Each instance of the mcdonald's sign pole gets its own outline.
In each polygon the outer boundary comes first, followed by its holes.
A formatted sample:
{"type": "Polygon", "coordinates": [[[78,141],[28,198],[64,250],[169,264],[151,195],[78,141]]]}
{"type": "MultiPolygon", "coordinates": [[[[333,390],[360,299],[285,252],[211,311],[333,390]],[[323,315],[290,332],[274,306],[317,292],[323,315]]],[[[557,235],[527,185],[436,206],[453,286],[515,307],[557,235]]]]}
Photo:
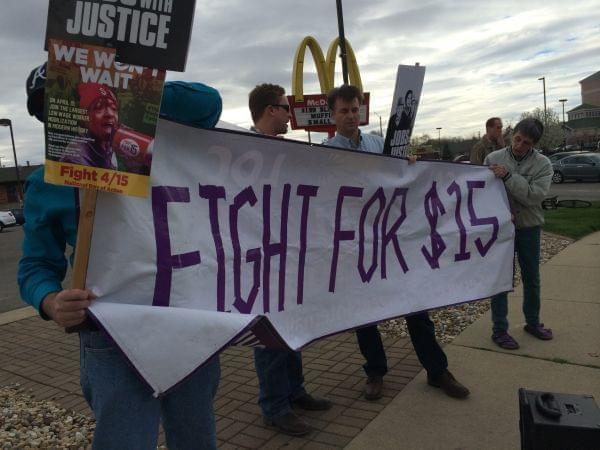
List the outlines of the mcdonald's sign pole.
{"type": "Polygon", "coordinates": [[[342,69],[344,84],[348,84],[348,69],[347,65],[346,44],[344,32],[343,15],[342,4],[342,0],[336,0],[338,23],[339,35],[340,55],[342,62],[342,69]]]}

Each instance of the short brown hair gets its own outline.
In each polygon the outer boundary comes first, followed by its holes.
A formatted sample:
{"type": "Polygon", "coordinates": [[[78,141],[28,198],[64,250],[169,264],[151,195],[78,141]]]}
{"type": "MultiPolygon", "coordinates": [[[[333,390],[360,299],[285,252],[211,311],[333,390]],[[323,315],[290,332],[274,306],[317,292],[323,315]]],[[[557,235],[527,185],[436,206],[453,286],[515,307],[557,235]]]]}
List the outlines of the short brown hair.
{"type": "Polygon", "coordinates": [[[486,122],[486,129],[488,128],[492,128],[495,126],[495,122],[498,121],[502,122],[500,121],[502,120],[498,117],[491,117],[493,118],[489,118],[486,122]]]}
{"type": "Polygon", "coordinates": [[[255,123],[260,119],[265,109],[270,105],[278,104],[279,100],[279,97],[285,95],[285,89],[279,85],[264,83],[256,86],[249,94],[249,109],[250,109],[253,121],[255,123]]]}
{"type": "Polygon", "coordinates": [[[338,98],[340,98],[346,101],[350,102],[356,98],[359,100],[359,104],[363,104],[363,95],[360,89],[355,86],[344,84],[339,87],[333,89],[329,92],[328,97],[328,105],[330,110],[334,110],[335,103],[338,98]]]}

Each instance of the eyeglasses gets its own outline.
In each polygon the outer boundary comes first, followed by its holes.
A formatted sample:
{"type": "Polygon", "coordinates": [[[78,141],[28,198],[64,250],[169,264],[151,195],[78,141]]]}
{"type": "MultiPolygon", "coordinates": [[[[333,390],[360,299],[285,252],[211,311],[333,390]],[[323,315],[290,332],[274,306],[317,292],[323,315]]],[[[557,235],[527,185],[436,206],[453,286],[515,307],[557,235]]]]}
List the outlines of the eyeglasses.
{"type": "Polygon", "coordinates": [[[288,111],[288,114],[290,110],[290,106],[286,104],[272,104],[268,106],[274,107],[278,108],[277,107],[285,109],[287,113],[288,111]]]}

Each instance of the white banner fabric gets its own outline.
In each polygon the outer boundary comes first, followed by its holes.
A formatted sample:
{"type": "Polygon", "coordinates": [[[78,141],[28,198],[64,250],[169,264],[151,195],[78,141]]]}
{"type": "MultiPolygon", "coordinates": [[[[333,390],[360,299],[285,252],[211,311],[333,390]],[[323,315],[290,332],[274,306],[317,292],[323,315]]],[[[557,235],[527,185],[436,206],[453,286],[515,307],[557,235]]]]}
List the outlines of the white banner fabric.
{"type": "Polygon", "coordinates": [[[483,298],[512,289],[514,228],[504,185],[485,167],[425,160],[409,166],[407,160],[224,130],[200,130],[161,119],[156,137],[150,196],[141,198],[99,193],[86,284],[100,297],[89,310],[157,394],[164,393],[229,344],[280,346],[299,349],[318,338],[406,314],[483,298]]]}

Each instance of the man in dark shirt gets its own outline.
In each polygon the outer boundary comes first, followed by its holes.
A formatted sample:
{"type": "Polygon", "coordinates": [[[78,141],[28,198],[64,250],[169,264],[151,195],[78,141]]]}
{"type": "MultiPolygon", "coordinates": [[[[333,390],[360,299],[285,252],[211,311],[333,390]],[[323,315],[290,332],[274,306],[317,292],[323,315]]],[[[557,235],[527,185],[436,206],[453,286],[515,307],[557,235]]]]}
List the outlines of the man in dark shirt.
{"type": "Polygon", "coordinates": [[[481,140],[474,145],[470,153],[470,162],[473,164],[482,164],[488,154],[496,150],[506,147],[505,146],[502,134],[503,125],[501,119],[497,117],[492,117],[486,121],[486,133],[481,140]]]}

